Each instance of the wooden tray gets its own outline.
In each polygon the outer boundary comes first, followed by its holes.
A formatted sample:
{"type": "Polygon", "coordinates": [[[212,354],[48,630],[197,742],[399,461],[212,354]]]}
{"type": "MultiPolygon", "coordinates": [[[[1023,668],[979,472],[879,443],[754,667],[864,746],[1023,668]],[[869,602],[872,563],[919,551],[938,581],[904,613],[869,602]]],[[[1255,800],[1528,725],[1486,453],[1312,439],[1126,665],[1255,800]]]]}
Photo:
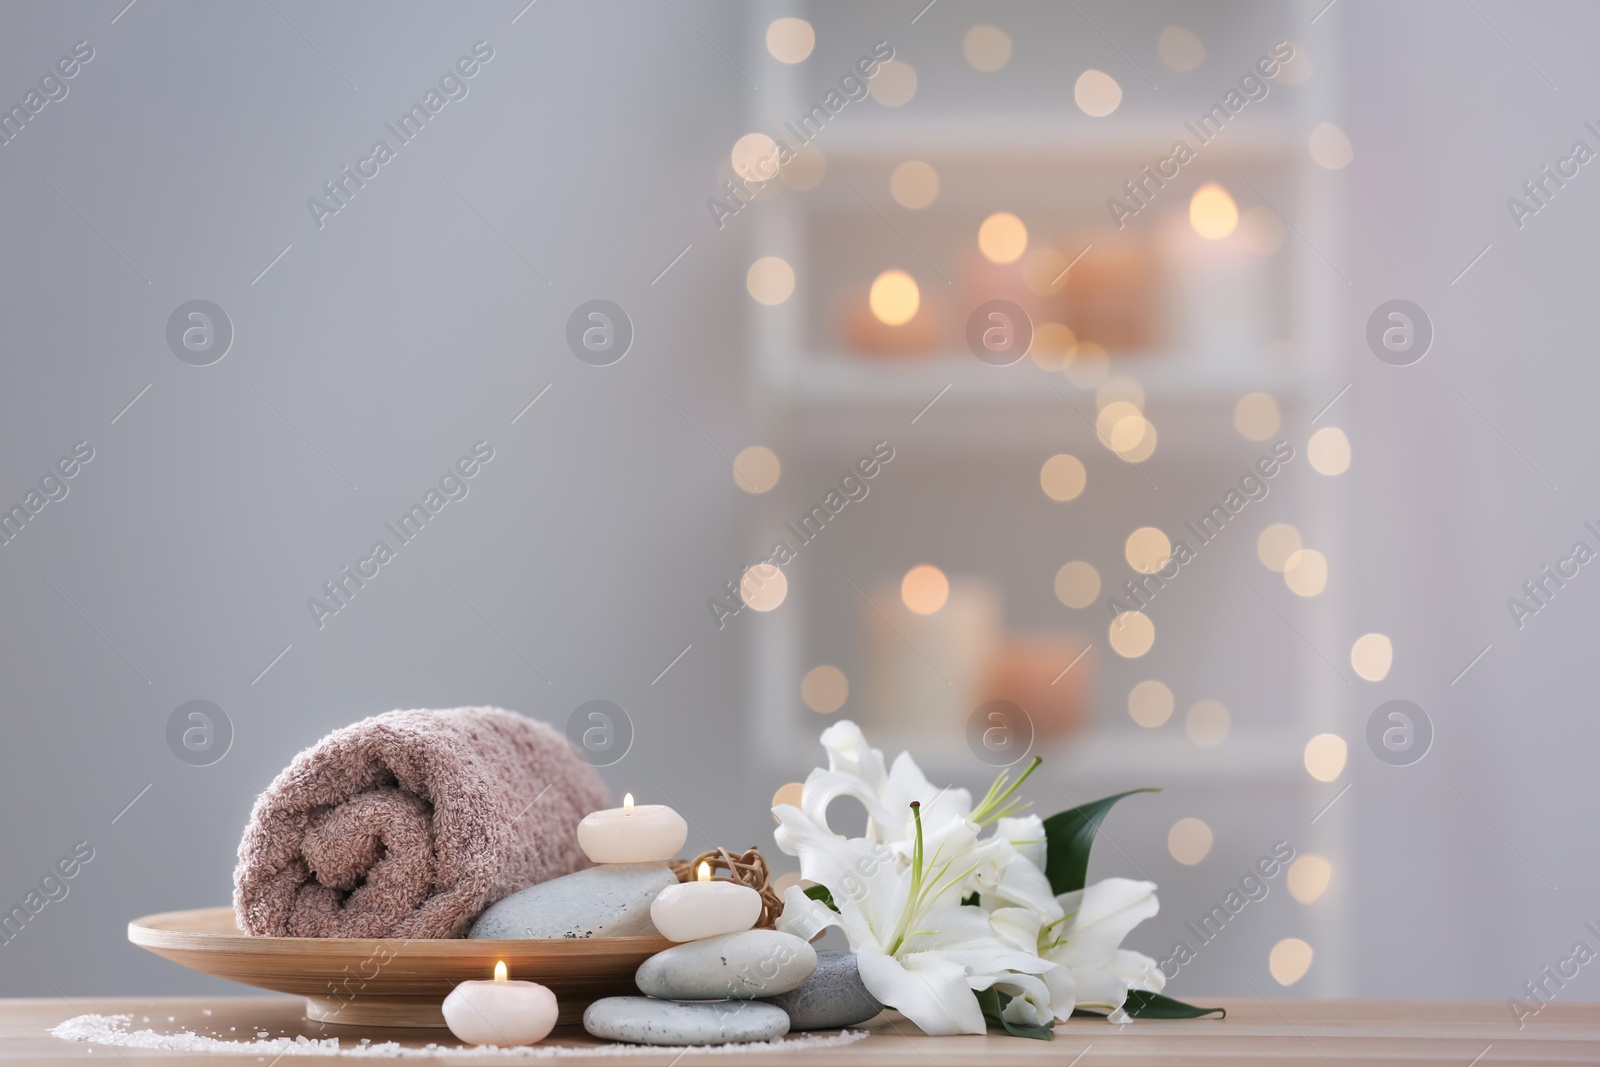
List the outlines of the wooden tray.
{"type": "Polygon", "coordinates": [[[307,1019],[325,1023],[369,1026],[444,1027],[442,1000],[460,981],[492,978],[495,961],[504,960],[512,977],[544,984],[557,995],[561,1024],[580,1023],[584,1009],[595,1000],[612,995],[639,995],[632,978],[641,962],[673,943],[661,937],[604,937],[588,939],[516,940],[251,937],[239,931],[231,907],[219,907],[155,914],[131,921],[129,941],[193,970],[252,986],[305,997],[307,1019]]]}

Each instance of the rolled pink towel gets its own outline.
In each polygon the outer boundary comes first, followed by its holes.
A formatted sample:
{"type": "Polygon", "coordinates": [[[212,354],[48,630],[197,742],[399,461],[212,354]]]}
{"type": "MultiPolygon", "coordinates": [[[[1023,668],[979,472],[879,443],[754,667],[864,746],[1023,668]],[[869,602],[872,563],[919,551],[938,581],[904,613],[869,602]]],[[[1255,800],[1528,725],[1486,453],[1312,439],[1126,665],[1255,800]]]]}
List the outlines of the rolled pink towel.
{"type": "Polygon", "coordinates": [[[238,853],[233,904],[241,930],[255,936],[460,938],[481,910],[518,889],[586,867],[574,830],[584,814],[609,806],[607,791],[594,769],[575,756],[564,737],[548,726],[497,708],[389,711],[335,731],[295,758],[256,801],[238,853]]]}

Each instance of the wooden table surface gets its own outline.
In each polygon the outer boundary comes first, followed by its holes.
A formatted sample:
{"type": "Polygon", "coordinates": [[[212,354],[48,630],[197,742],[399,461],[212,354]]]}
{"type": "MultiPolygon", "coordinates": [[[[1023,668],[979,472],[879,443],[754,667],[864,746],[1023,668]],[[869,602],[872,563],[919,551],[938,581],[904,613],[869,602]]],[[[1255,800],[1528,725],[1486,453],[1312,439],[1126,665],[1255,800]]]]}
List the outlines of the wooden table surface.
{"type": "MultiPolygon", "coordinates": [[[[1227,1006],[1226,1020],[1146,1021],[1119,1027],[1097,1019],[1074,1019],[1050,1043],[1002,1036],[929,1038],[892,1012],[867,1025],[869,1037],[845,1047],[722,1055],[710,1059],[691,1052],[681,1062],[698,1059],[713,1067],[736,1064],[856,1064],[901,1067],[969,1067],[992,1064],[1086,1067],[1106,1065],[1271,1065],[1275,1067],[1342,1067],[1346,1064],[1402,1064],[1406,1067],[1491,1067],[1495,1065],[1600,1064],[1600,1004],[1551,1004],[1518,1033],[1505,1003],[1265,1000],[1198,997],[1195,1002],[1227,1006]]],[[[283,1056],[278,1062],[256,1050],[234,1054],[175,1052],[64,1041],[49,1034],[50,1027],[78,1014],[132,1014],[134,1028],[169,1033],[188,1031],[237,1041],[253,1041],[258,1033],[316,1038],[340,1034],[343,1048],[357,1045],[361,1037],[419,1047],[432,1041],[455,1045],[447,1032],[322,1029],[304,1019],[301,1000],[285,997],[55,998],[0,1000],[0,1063],[53,1064],[71,1061],[144,1066],[207,1063],[265,1065],[332,1064],[537,1062],[531,1057],[350,1058],[333,1055],[283,1056]]],[[[548,1062],[666,1067],[678,1061],[681,1049],[639,1055],[563,1055],[548,1062]]],[[[546,1044],[589,1047],[599,1044],[578,1030],[558,1030],[546,1044]]]]}

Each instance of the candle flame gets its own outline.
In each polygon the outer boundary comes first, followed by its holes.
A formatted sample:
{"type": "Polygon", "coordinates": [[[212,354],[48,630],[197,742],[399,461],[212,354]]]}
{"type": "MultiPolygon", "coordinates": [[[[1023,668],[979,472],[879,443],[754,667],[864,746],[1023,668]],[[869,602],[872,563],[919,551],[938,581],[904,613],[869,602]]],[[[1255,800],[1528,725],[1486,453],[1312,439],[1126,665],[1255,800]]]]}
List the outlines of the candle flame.
{"type": "Polygon", "coordinates": [[[623,807],[625,814],[631,814],[634,804],[633,794],[629,792],[625,794],[623,807]]]}
{"type": "Polygon", "coordinates": [[[494,969],[494,981],[499,982],[506,982],[508,973],[506,964],[503,960],[497,962],[494,969]]]}
{"type": "Polygon", "coordinates": [[[708,862],[701,861],[697,869],[697,880],[701,882],[706,882],[711,880],[711,869],[708,862]]]}

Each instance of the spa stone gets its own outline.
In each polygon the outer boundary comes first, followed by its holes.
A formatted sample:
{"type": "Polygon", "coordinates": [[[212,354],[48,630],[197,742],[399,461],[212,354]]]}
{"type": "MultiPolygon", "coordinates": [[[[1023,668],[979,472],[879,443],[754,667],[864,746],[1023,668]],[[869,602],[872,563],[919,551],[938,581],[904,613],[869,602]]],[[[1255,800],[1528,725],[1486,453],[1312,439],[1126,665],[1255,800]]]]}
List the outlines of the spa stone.
{"type": "Polygon", "coordinates": [[[665,863],[601,864],[525,888],[493,904],[475,921],[467,936],[476,939],[539,939],[635,936],[658,936],[650,917],[650,904],[661,889],[679,880],[665,863]]]}
{"type": "Polygon", "coordinates": [[[817,969],[804,983],[791,991],[770,998],[770,1002],[783,1009],[789,1015],[792,1032],[840,1029],[870,1020],[883,1010],[883,1005],[868,992],[861,980],[855,954],[847,952],[819,953],[817,969]]]}
{"type": "Polygon", "coordinates": [[[772,1005],[755,1001],[733,1001],[682,1003],[645,997],[611,997],[596,1001],[585,1010],[583,1021],[586,1031],[594,1037],[624,1042],[657,1045],[712,1045],[773,1040],[789,1032],[789,1019],[782,1010],[772,1005]]]}
{"type": "Polygon", "coordinates": [[[678,1000],[751,999],[785,993],[803,984],[816,968],[818,956],[810,944],[798,936],[773,930],[757,929],[690,942],[668,948],[644,961],[636,972],[635,981],[640,990],[650,996],[678,1000]]]}

